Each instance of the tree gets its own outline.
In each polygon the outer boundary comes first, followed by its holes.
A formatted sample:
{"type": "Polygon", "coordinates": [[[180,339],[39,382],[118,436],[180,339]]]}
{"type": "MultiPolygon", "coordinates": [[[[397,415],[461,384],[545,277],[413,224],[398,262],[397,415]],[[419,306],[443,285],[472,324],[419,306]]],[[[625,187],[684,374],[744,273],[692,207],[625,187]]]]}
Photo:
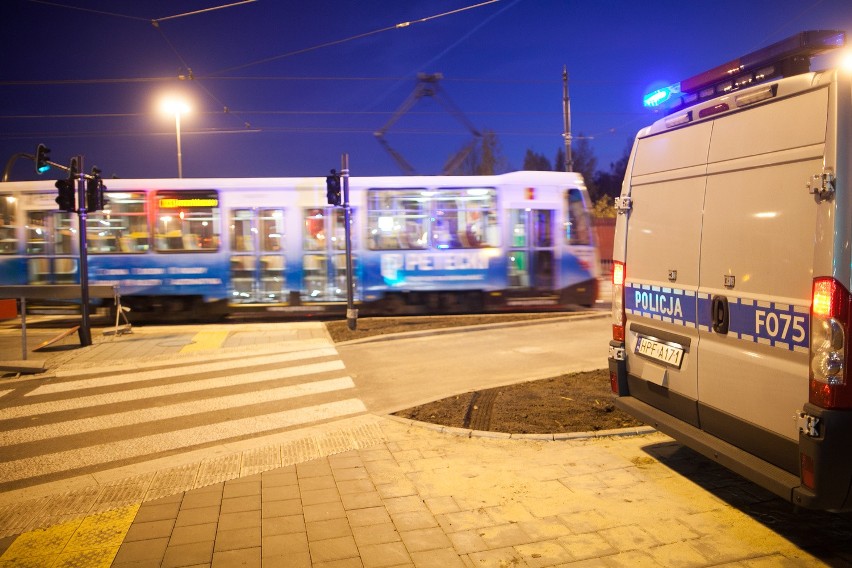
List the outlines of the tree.
{"type": "Polygon", "coordinates": [[[508,163],[502,152],[499,141],[496,134],[493,130],[485,130],[479,142],[466,157],[456,170],[447,173],[461,175],[491,175],[505,173],[508,169],[508,163]]]}
{"type": "Polygon", "coordinates": [[[615,218],[617,215],[617,211],[615,208],[613,198],[608,195],[604,195],[594,202],[591,212],[592,216],[596,218],[615,218]]]}
{"type": "Polygon", "coordinates": [[[621,158],[610,164],[609,172],[600,171],[596,172],[594,180],[597,191],[596,200],[603,196],[609,196],[613,198],[620,196],[622,183],[626,172],[633,141],[629,139],[621,158]]]}
{"type": "Polygon", "coordinates": [[[560,146],[557,150],[557,153],[554,162],[554,170],[563,172],[566,171],[566,161],[565,152],[564,148],[560,146]]]}
{"type": "Polygon", "coordinates": [[[573,171],[582,174],[591,198],[595,200],[599,197],[595,181],[595,173],[597,165],[597,161],[588,139],[583,137],[582,132],[576,139],[577,143],[572,145],[572,157],[574,166],[573,171]]]}
{"type": "Polygon", "coordinates": [[[522,169],[528,171],[551,171],[552,169],[549,160],[542,154],[534,152],[530,149],[527,149],[524,159],[522,169]]]}

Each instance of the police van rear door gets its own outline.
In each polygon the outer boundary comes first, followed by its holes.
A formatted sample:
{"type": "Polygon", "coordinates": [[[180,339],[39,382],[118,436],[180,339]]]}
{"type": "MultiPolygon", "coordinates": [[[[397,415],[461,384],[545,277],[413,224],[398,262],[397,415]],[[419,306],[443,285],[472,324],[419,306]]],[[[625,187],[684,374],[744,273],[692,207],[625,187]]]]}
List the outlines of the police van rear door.
{"type": "Polygon", "coordinates": [[[708,172],[700,257],[698,378],[699,414],[702,429],[792,472],[798,472],[797,429],[793,415],[808,399],[808,351],[809,315],[817,206],[805,186],[811,176],[823,171],[828,107],[828,88],[814,89],[802,76],[783,82],[776,101],[715,119],[708,155],[708,172]],[[790,87],[801,84],[800,94],[790,87]]]}
{"type": "Polygon", "coordinates": [[[708,123],[668,131],[663,120],[639,134],[630,179],[630,204],[625,263],[625,343],[631,395],[697,427],[697,350],[699,337],[696,327],[697,292],[699,281],[699,260],[707,151],[712,130],[708,123]]]}

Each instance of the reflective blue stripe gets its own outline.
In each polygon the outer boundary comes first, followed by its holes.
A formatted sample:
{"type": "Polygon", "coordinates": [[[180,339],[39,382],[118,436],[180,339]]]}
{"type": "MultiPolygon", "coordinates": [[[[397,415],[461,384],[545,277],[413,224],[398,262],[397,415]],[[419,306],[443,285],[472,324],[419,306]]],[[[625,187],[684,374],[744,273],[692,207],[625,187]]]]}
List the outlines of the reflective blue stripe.
{"type": "MultiPolygon", "coordinates": [[[[729,316],[729,337],[790,350],[807,351],[809,347],[809,305],[794,305],[772,302],[759,302],[750,299],[727,296],[729,316]]],[[[694,293],[680,289],[629,283],[625,283],[625,309],[628,314],[655,319],[689,327],[696,327],[701,331],[710,331],[712,327],[712,297],[705,293],[694,293]]]]}
{"type": "Polygon", "coordinates": [[[729,334],[735,334],[740,339],[763,343],[777,347],[793,350],[798,347],[807,351],[809,344],[809,308],[804,306],[799,307],[783,304],[765,302],[759,303],[752,300],[728,297],[730,318],[729,334]]]}
{"type": "Polygon", "coordinates": [[[696,298],[694,292],[690,292],[680,289],[627,283],[625,287],[625,308],[628,313],[665,321],[670,321],[675,324],[694,327],[696,320],[696,298]]]}

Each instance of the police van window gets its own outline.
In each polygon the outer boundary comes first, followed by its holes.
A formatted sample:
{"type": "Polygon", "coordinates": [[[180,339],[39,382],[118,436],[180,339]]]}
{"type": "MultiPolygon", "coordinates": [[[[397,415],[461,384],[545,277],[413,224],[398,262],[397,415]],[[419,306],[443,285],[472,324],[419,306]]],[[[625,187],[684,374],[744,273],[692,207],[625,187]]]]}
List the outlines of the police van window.
{"type": "Polygon", "coordinates": [[[141,253],[149,250],[149,236],[145,194],[141,192],[106,192],[104,210],[90,214],[87,226],[87,249],[89,253],[97,254],[108,253],[141,253]]]}
{"type": "Polygon", "coordinates": [[[155,249],[159,252],[209,252],[218,250],[220,235],[219,206],[218,194],[214,191],[165,191],[156,193],[156,206],[155,249]]]}
{"type": "Polygon", "coordinates": [[[585,206],[582,193],[576,189],[569,189],[566,193],[566,207],[567,213],[564,230],[565,239],[565,243],[571,245],[591,245],[590,226],[588,212],[585,206]]]}
{"type": "Polygon", "coordinates": [[[17,217],[17,207],[18,201],[16,197],[9,195],[0,195],[0,254],[13,254],[17,252],[17,241],[15,228],[17,217]]]}
{"type": "Polygon", "coordinates": [[[428,248],[427,216],[429,200],[428,193],[425,189],[372,189],[368,191],[368,233],[369,249],[374,250],[423,249],[428,248]]]}

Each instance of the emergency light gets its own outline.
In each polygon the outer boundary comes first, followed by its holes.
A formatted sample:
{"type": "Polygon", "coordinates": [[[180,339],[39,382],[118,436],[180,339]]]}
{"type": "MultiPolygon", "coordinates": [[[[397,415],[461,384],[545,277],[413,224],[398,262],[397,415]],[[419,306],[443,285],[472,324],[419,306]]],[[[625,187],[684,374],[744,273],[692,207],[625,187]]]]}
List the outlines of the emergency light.
{"type": "Polygon", "coordinates": [[[647,94],[643,99],[644,106],[651,108],[658,107],[668,102],[667,113],[675,112],[681,108],[755,84],[773,79],[805,73],[809,71],[811,57],[846,45],[846,35],[844,31],[832,30],[817,30],[802,32],[764,48],[745,55],[685,80],[647,94]]]}

